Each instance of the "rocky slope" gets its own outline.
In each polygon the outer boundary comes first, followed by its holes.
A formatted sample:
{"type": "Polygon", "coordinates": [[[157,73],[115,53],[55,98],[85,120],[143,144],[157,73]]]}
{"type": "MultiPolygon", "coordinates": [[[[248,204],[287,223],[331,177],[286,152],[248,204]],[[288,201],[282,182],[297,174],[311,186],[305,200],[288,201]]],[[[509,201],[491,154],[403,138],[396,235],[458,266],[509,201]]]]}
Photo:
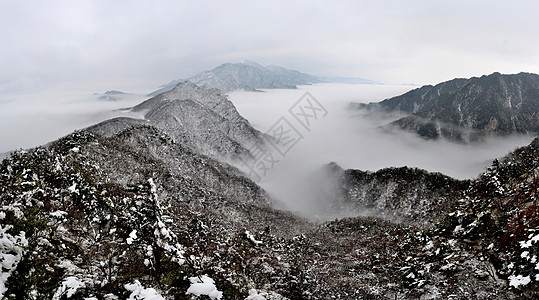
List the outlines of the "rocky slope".
{"type": "MultiPolygon", "coordinates": [[[[366,172],[354,170],[343,170],[334,164],[327,166],[328,172],[340,175],[337,187],[341,202],[336,203],[347,212],[353,209],[367,210],[371,215],[388,220],[396,220],[412,226],[398,243],[406,258],[398,263],[405,294],[402,298],[465,299],[472,298],[481,299],[499,298],[518,299],[536,299],[539,282],[539,215],[537,211],[539,196],[539,136],[530,145],[516,150],[500,160],[495,160],[490,168],[477,179],[469,181],[458,181],[436,173],[432,174],[421,170],[405,168],[391,168],[373,172],[366,172]]],[[[362,218],[354,218],[330,223],[366,231],[370,228],[358,221],[362,218]]]]}
{"type": "Polygon", "coordinates": [[[190,82],[183,82],[176,85],[172,90],[158,95],[132,108],[131,112],[140,114],[145,119],[119,118],[105,121],[89,128],[90,131],[107,136],[114,134],[135,124],[150,124],[159,128],[168,134],[178,142],[194,151],[222,159],[234,160],[243,157],[249,157],[249,148],[256,143],[264,143],[263,135],[252,127],[247,120],[240,116],[230,100],[217,89],[207,89],[201,88],[190,82]]]}
{"type": "MultiPolygon", "coordinates": [[[[483,282],[492,282],[492,293],[498,294],[498,298],[534,299],[538,297],[537,292],[538,283],[537,268],[539,217],[536,206],[539,198],[539,137],[529,145],[516,150],[500,161],[496,161],[481,177],[474,181],[464,196],[455,204],[452,212],[446,215],[445,219],[434,226],[423,238],[423,248],[408,261],[410,284],[433,290],[439,290],[440,275],[457,281],[474,277],[483,282]]],[[[477,289],[474,297],[486,298],[487,290],[477,289]]]]}
{"type": "Polygon", "coordinates": [[[349,169],[345,170],[333,163],[326,166],[326,173],[325,178],[332,178],[333,186],[330,193],[326,193],[332,204],[332,209],[335,215],[347,216],[354,215],[373,216],[380,217],[393,222],[429,227],[450,211],[455,200],[462,196],[471,182],[457,180],[439,173],[430,173],[424,170],[406,167],[382,169],[374,172],[349,169]]]}
{"type": "MultiPolygon", "coordinates": [[[[84,131],[76,132],[46,147],[15,153],[1,164],[1,233],[3,266],[1,291],[7,299],[55,299],[88,296],[126,299],[131,294],[125,286],[138,281],[145,286],[161,287],[165,294],[176,299],[188,298],[181,286],[190,285],[185,276],[197,276],[194,269],[211,267],[215,259],[224,260],[212,272],[223,272],[222,278],[230,278],[226,273],[237,268],[244,269],[242,254],[227,244],[237,239],[238,246],[247,245],[255,240],[245,232],[275,232],[275,238],[291,238],[298,229],[308,225],[302,220],[287,213],[271,210],[270,200],[264,191],[234,168],[190,151],[158,129],[150,126],[140,126],[127,129],[107,138],[84,131]],[[277,229],[273,226],[286,223],[295,224],[277,229]],[[226,272],[222,267],[229,263],[226,272]]],[[[239,283],[250,277],[240,272],[233,276],[239,283]]]]}
{"type": "Polygon", "coordinates": [[[467,142],[479,139],[487,135],[534,134],[539,133],[539,75],[526,73],[521,73],[513,75],[503,75],[499,73],[467,79],[456,79],[433,86],[425,86],[402,95],[376,103],[356,105],[356,107],[373,111],[392,112],[398,111],[408,115],[395,121],[385,128],[398,128],[412,131],[427,139],[445,138],[450,140],[467,142]]]}
{"type": "MultiPolygon", "coordinates": [[[[210,299],[252,299],[263,294],[265,299],[413,299],[421,298],[490,299],[532,299],[538,296],[537,256],[539,252],[539,218],[535,207],[539,194],[539,139],[499,161],[452,202],[452,208],[440,220],[427,227],[413,225],[413,219],[407,224],[399,224],[373,217],[348,218],[316,225],[288,213],[272,209],[267,194],[235,169],[185,148],[155,127],[144,125],[127,129],[107,138],[85,131],[76,132],[46,147],[14,153],[0,165],[1,224],[0,229],[2,268],[0,289],[6,299],[190,299],[198,287],[209,288],[210,299]]],[[[416,171],[400,170],[396,176],[409,172],[422,174],[416,171]]]]}

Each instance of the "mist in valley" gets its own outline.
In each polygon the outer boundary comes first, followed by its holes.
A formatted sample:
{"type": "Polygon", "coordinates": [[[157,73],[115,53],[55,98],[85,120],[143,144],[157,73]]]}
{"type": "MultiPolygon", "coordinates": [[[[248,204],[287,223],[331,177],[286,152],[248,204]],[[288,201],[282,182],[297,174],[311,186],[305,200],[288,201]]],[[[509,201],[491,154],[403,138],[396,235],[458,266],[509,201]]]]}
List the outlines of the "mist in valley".
{"type": "Polygon", "coordinates": [[[260,184],[288,209],[298,212],[306,216],[324,219],[336,217],[326,214],[334,196],[332,183],[336,178],[326,178],[321,171],[324,165],[333,161],[345,169],[354,169],[375,171],[382,168],[404,166],[421,168],[433,172],[439,172],[458,179],[469,179],[477,176],[489,166],[492,160],[503,156],[517,147],[527,145],[534,138],[529,136],[517,136],[502,138],[489,138],[482,142],[471,144],[459,144],[442,140],[436,141],[427,141],[411,133],[406,132],[390,133],[380,130],[379,126],[384,125],[398,117],[394,115],[372,116],[361,111],[348,108],[351,102],[365,103],[376,102],[404,93],[416,87],[400,85],[323,84],[322,84],[307,86],[301,86],[294,90],[266,90],[262,92],[237,91],[229,93],[229,97],[242,115],[250,121],[253,126],[262,132],[266,132],[282,117],[286,118],[304,137],[279,159],[266,174],[261,176],[260,184]],[[288,111],[307,91],[327,110],[327,115],[314,120],[308,130],[300,125],[288,111]]]}
{"type": "MultiPolygon", "coordinates": [[[[343,168],[375,171],[382,168],[403,166],[416,167],[462,179],[473,178],[483,171],[494,158],[501,157],[517,147],[528,144],[533,137],[518,136],[505,138],[492,138],[480,143],[464,145],[445,141],[427,141],[408,132],[391,133],[384,132],[377,127],[387,124],[399,116],[393,115],[383,115],[373,116],[349,107],[351,102],[361,103],[376,102],[404,93],[416,87],[404,85],[326,84],[317,84],[290,89],[265,90],[261,92],[237,91],[229,93],[229,97],[240,113],[258,130],[265,133],[284,116],[302,137],[283,157],[276,157],[277,161],[266,174],[261,174],[259,183],[285,208],[310,217],[328,218],[335,216],[326,214],[332,201],[335,178],[328,178],[322,170],[327,163],[334,162],[343,168]],[[305,129],[288,110],[308,92],[328,113],[324,116],[320,115],[305,129]]],[[[41,94],[39,99],[32,95],[20,95],[1,102],[0,119],[1,153],[46,144],[75,130],[84,128],[113,117],[124,116],[143,118],[124,110],[148,99],[144,92],[117,95],[117,101],[106,101],[98,99],[103,93],[88,92],[95,89],[87,87],[73,87],[69,89],[51,90],[41,94]]]]}
{"type": "Polygon", "coordinates": [[[45,144],[68,134],[75,130],[82,129],[102,121],[115,117],[122,116],[140,117],[121,109],[132,107],[149,97],[140,91],[118,95],[115,95],[116,101],[108,101],[99,98],[105,93],[94,86],[82,85],[84,86],[64,86],[59,88],[47,90],[38,94],[30,93],[24,93],[14,94],[0,98],[0,134],[1,140],[0,153],[4,153],[21,148],[25,149],[45,144]]]}

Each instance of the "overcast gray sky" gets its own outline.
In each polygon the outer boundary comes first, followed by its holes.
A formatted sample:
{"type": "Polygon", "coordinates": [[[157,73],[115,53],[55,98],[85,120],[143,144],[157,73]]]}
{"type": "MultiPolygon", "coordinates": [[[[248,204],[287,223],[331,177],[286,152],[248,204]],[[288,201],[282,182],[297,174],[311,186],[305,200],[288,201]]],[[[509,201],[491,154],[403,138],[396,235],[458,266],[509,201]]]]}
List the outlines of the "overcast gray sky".
{"type": "Polygon", "coordinates": [[[54,1],[0,0],[0,31],[2,39],[0,46],[0,91],[5,96],[12,93],[37,91],[66,83],[89,83],[107,89],[130,89],[134,86],[143,86],[149,89],[174,79],[187,77],[225,62],[236,62],[246,59],[264,64],[276,64],[306,72],[321,75],[355,76],[388,83],[432,84],[458,77],[477,76],[494,72],[515,73],[522,71],[539,73],[539,1],[435,1],[278,1],[99,1],[77,0],[54,1]]]}

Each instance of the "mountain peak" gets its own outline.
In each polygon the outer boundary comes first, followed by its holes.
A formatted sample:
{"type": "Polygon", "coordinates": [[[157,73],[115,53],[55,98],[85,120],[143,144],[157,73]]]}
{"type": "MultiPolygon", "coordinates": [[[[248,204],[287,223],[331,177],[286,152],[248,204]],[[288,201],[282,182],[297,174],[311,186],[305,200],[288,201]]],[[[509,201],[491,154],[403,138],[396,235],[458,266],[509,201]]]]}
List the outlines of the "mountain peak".
{"type": "MultiPolygon", "coordinates": [[[[294,89],[299,85],[308,85],[316,83],[343,83],[380,84],[378,83],[360,78],[342,77],[324,77],[312,75],[274,65],[269,65],[265,67],[254,61],[244,60],[238,63],[224,63],[211,70],[204,71],[188,79],[190,81],[199,86],[204,87],[215,88],[225,92],[236,90],[243,90],[252,91],[260,89],[294,89]]],[[[178,83],[186,80],[174,80],[155,91],[149,94],[149,96],[154,96],[173,89],[178,83]]]]}
{"type": "Polygon", "coordinates": [[[230,100],[217,89],[201,87],[190,81],[185,81],[176,84],[172,89],[155,96],[132,108],[133,112],[144,113],[144,118],[152,124],[165,131],[178,141],[192,149],[210,156],[229,159],[235,159],[248,152],[247,148],[259,140],[261,133],[252,128],[247,121],[238,112],[230,100]]]}
{"type": "Polygon", "coordinates": [[[324,166],[326,170],[330,171],[331,172],[341,172],[345,170],[337,163],[335,162],[330,162],[324,166]]]}
{"type": "Polygon", "coordinates": [[[199,87],[194,83],[188,80],[187,80],[185,81],[184,81],[177,83],[171,91],[187,89],[199,89],[199,87]]]}
{"type": "Polygon", "coordinates": [[[526,73],[504,75],[498,72],[487,75],[465,79],[455,79],[432,86],[424,86],[399,96],[376,103],[360,106],[366,108],[377,108],[383,111],[399,111],[408,115],[390,124],[389,128],[398,128],[413,131],[427,139],[445,138],[453,141],[468,142],[482,139],[485,135],[532,134],[539,134],[539,75],[526,73]]]}
{"type": "Polygon", "coordinates": [[[252,66],[261,68],[265,68],[263,66],[256,62],[248,60],[242,60],[240,63],[240,64],[252,66]]]}
{"type": "Polygon", "coordinates": [[[114,90],[111,90],[107,91],[103,94],[106,95],[119,95],[126,94],[125,92],[114,90]]]}

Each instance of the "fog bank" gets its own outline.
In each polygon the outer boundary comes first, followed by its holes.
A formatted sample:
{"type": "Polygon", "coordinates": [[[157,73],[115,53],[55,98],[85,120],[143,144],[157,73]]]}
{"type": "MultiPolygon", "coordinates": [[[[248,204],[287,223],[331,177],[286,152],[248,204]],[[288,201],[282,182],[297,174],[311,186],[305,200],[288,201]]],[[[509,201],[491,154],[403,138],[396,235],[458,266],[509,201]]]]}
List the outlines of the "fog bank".
{"type": "Polygon", "coordinates": [[[98,90],[91,86],[65,86],[60,88],[47,90],[38,94],[22,94],[12,95],[0,99],[0,153],[6,152],[21,148],[25,149],[45,144],[68,134],[75,130],[84,128],[107,119],[118,116],[128,116],[120,109],[134,106],[147,98],[142,92],[116,95],[117,101],[106,101],[98,98],[106,92],[98,90]]]}
{"type": "Polygon", "coordinates": [[[376,118],[365,116],[361,112],[348,110],[349,102],[375,102],[404,93],[416,87],[392,85],[320,84],[322,85],[301,86],[296,90],[266,90],[262,92],[251,92],[239,91],[228,94],[242,116],[248,119],[255,128],[265,132],[282,117],[289,119],[296,129],[304,136],[261,180],[260,184],[281,201],[285,202],[291,210],[300,211],[308,215],[316,214],[323,210],[327,201],[311,194],[312,188],[308,184],[313,173],[327,163],[335,162],[345,169],[376,170],[387,167],[398,167],[403,166],[416,167],[462,179],[475,177],[487,167],[492,159],[503,156],[517,147],[527,145],[533,137],[521,136],[505,138],[490,138],[482,143],[465,145],[444,141],[427,141],[411,133],[403,132],[392,134],[382,132],[377,127],[388,123],[391,118],[376,118]],[[327,115],[314,120],[308,130],[295,123],[288,109],[302,97],[308,91],[327,111],[327,115]]]}

